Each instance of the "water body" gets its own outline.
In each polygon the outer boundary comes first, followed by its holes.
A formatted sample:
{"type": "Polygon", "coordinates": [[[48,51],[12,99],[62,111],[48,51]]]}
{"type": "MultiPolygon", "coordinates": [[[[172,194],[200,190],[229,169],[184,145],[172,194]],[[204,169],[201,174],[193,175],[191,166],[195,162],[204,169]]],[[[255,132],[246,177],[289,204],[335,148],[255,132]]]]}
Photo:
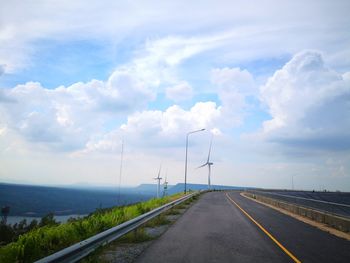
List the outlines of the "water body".
{"type": "MultiPolygon", "coordinates": [[[[28,225],[31,221],[36,220],[40,223],[41,217],[32,217],[14,216],[8,216],[7,219],[7,224],[13,225],[16,223],[18,223],[24,219],[28,220],[27,221],[27,223],[28,225]]],[[[58,222],[63,223],[67,222],[68,219],[73,217],[74,218],[81,218],[87,215],[78,215],[74,214],[72,215],[68,215],[54,216],[55,220],[58,222]]]]}

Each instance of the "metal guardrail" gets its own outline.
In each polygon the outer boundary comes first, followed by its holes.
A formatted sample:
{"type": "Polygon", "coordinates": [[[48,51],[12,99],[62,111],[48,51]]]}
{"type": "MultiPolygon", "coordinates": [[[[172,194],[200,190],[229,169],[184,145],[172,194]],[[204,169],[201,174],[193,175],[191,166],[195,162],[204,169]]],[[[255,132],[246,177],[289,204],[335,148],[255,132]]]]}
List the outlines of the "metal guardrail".
{"type": "Polygon", "coordinates": [[[248,192],[255,194],[264,196],[291,203],[308,208],[313,209],[333,215],[350,218],[350,205],[314,199],[297,196],[290,195],[270,192],[266,191],[250,190],[248,192]]]}
{"type": "Polygon", "coordinates": [[[255,191],[250,190],[250,192],[256,192],[262,194],[266,194],[271,195],[280,196],[293,199],[298,199],[303,200],[320,203],[333,205],[345,207],[350,208],[350,205],[346,204],[332,202],[321,200],[314,199],[310,198],[300,197],[299,196],[287,195],[277,193],[269,192],[259,191],[253,190],[255,191]]]}
{"type": "Polygon", "coordinates": [[[85,257],[99,247],[109,243],[124,235],[133,230],[162,213],[179,204],[198,194],[197,192],[185,196],[171,202],[155,209],[123,223],[100,233],[87,239],[73,245],[55,253],[51,255],[36,261],[36,263],[58,262],[62,263],[69,262],[76,262],[80,260],[85,257]]]}
{"type": "Polygon", "coordinates": [[[280,208],[283,210],[291,212],[293,214],[298,215],[329,226],[336,229],[346,233],[350,233],[350,219],[344,217],[337,214],[331,213],[328,211],[317,209],[313,207],[309,207],[295,203],[293,203],[283,200],[284,199],[273,198],[264,194],[249,191],[244,194],[249,197],[253,198],[261,202],[276,208],[280,208]]]}

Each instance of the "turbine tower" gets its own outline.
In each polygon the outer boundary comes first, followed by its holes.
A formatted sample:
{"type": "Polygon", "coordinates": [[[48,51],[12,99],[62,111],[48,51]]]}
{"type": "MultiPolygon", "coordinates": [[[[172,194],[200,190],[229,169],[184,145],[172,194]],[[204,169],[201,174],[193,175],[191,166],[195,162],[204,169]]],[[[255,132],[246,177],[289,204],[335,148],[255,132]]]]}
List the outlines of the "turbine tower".
{"type": "Polygon", "coordinates": [[[167,174],[166,172],[165,180],[163,184],[163,197],[167,195],[168,183],[167,178],[167,174]]]}
{"type": "Polygon", "coordinates": [[[212,144],[213,136],[211,138],[209,150],[208,157],[206,163],[205,163],[202,165],[198,167],[197,168],[197,169],[205,166],[208,166],[208,190],[210,189],[211,185],[211,167],[213,164],[214,163],[210,162],[210,157],[212,144]]]}
{"type": "Polygon", "coordinates": [[[118,197],[117,204],[119,207],[120,203],[120,192],[121,188],[122,172],[123,159],[124,147],[124,142],[122,138],[121,143],[121,150],[120,165],[119,178],[118,193],[118,197]]]}
{"type": "Polygon", "coordinates": [[[161,164],[158,172],[158,176],[155,178],[153,179],[158,180],[157,189],[157,198],[159,198],[160,188],[160,181],[162,178],[160,176],[161,168],[161,164]]]}

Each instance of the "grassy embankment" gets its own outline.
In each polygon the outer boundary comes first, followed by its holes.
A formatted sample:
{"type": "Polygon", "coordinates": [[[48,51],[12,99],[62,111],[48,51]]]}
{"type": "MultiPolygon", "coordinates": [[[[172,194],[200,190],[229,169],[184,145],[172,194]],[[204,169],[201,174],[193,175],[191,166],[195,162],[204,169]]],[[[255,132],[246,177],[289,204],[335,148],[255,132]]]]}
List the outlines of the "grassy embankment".
{"type": "Polygon", "coordinates": [[[0,262],[6,263],[9,262],[32,262],[92,236],[98,233],[122,223],[178,198],[182,196],[182,194],[177,194],[171,196],[147,201],[128,206],[114,208],[96,212],[85,218],[70,222],[54,226],[46,226],[35,229],[19,237],[17,241],[0,248],[0,262]]]}
{"type": "Polygon", "coordinates": [[[101,247],[97,249],[92,253],[81,261],[83,263],[96,263],[94,262],[106,263],[111,262],[111,254],[114,261],[128,262],[132,261],[138,257],[145,247],[141,247],[136,244],[146,242],[156,239],[167,229],[164,229],[157,233],[150,234],[148,229],[153,229],[158,227],[165,226],[169,227],[172,224],[177,220],[177,216],[180,216],[186,210],[190,207],[192,203],[198,200],[199,196],[195,195],[184,202],[168,210],[142,225],[135,230],[127,234],[115,241],[106,246],[101,247]],[[126,245],[128,248],[128,252],[125,251],[118,255],[118,246],[122,248],[121,250],[122,252],[126,245]],[[134,247],[136,250],[133,251],[134,247]]]}

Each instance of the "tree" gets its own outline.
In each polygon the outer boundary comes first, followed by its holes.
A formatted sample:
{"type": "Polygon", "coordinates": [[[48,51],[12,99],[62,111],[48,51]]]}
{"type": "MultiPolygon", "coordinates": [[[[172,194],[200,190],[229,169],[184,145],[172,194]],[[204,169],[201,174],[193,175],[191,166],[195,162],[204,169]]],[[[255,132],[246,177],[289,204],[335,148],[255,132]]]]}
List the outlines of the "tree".
{"type": "Polygon", "coordinates": [[[38,222],[35,218],[34,221],[33,219],[27,227],[27,231],[29,231],[38,227],[38,222]]]}
{"type": "Polygon", "coordinates": [[[39,224],[39,227],[46,226],[50,226],[57,225],[58,223],[54,218],[54,214],[52,213],[50,213],[41,218],[41,220],[39,224]]]}
{"type": "Polygon", "coordinates": [[[12,242],[15,237],[15,232],[11,227],[11,226],[4,224],[0,224],[0,245],[3,245],[12,242]]]}
{"type": "Polygon", "coordinates": [[[2,224],[6,225],[7,221],[7,217],[10,211],[10,207],[8,206],[4,206],[3,208],[2,206],[1,213],[2,217],[1,224],[2,224]]]}

